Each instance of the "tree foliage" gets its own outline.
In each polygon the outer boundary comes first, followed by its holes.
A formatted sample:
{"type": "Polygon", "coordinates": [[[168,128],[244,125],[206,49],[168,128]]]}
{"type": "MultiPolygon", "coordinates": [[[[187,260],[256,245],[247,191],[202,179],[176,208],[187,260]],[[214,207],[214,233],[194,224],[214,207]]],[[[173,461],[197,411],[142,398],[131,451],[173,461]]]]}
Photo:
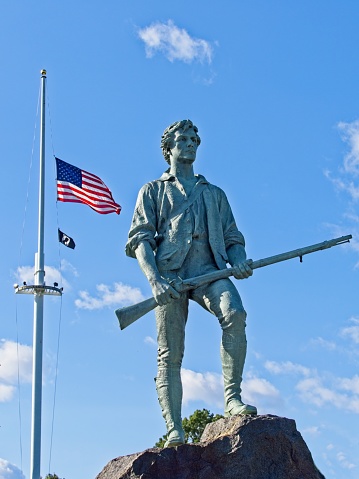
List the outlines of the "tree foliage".
{"type": "MultiPolygon", "coordinates": [[[[185,434],[185,443],[198,443],[207,424],[211,423],[220,419],[224,416],[217,414],[215,415],[206,409],[199,410],[197,409],[188,419],[184,418],[182,421],[182,426],[184,430],[185,434]]],[[[167,438],[167,434],[166,434],[156,442],[155,447],[163,448],[167,438]]]]}

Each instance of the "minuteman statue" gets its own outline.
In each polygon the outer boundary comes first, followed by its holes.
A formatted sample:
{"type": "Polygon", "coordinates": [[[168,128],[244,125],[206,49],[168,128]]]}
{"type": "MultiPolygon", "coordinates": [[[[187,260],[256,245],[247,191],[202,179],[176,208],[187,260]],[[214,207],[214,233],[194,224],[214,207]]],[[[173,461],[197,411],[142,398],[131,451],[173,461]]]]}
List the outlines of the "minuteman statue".
{"type": "Polygon", "coordinates": [[[158,349],[158,371],[156,379],[157,394],[167,428],[167,438],[166,447],[174,447],[184,443],[181,414],[182,396],[182,386],[180,373],[184,350],[185,328],[187,320],[189,298],[217,317],[222,330],[222,338],[220,348],[224,382],[225,416],[242,415],[253,415],[257,413],[256,407],[242,403],[241,398],[241,385],[247,345],[245,332],[246,316],[239,293],[230,279],[222,279],[190,291],[180,294],[169,283],[178,277],[184,279],[226,268],[228,263],[236,269],[234,276],[238,279],[248,278],[254,272],[245,261],[246,257],[244,237],[237,227],[225,193],[219,188],[209,183],[204,176],[194,174],[193,166],[200,141],[197,128],[189,119],[173,123],[167,128],[162,137],[161,147],[169,168],[159,179],[145,184],[139,192],[125,253],[137,259],[151,286],[153,295],[157,303],[156,314],[158,349]]]}

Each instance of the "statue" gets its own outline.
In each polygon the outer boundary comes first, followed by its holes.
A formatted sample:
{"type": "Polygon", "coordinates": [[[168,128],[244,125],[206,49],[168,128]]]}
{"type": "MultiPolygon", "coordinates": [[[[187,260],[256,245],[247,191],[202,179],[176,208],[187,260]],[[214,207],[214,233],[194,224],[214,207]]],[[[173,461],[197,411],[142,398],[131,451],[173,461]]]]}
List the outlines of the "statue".
{"type": "Polygon", "coordinates": [[[179,293],[172,282],[179,278],[190,278],[227,268],[227,262],[233,267],[235,279],[245,279],[253,274],[250,262],[246,262],[245,241],[242,233],[238,230],[229,204],[225,194],[220,188],[209,183],[204,176],[194,174],[193,166],[200,141],[197,128],[189,119],[172,123],[162,135],[161,147],[169,168],[159,179],[145,184],[139,192],[126,248],[126,254],[137,259],[142,270],[151,285],[153,295],[157,303],[156,318],[158,349],[158,371],[156,379],[156,388],[167,430],[166,447],[174,447],[184,443],[181,414],[182,396],[182,386],[180,372],[184,350],[185,327],[187,320],[189,299],[193,300],[218,318],[222,331],[222,337],[220,349],[224,381],[225,416],[258,414],[256,407],[242,403],[241,385],[247,345],[245,332],[246,316],[239,293],[229,278],[218,280],[189,291],[179,293]]]}

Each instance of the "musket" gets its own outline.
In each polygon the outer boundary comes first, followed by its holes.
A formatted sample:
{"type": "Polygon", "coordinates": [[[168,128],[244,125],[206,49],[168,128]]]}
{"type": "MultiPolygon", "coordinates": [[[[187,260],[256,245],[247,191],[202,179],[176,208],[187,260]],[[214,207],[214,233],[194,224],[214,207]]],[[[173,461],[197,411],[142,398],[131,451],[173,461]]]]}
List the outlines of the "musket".
{"type": "MultiPolygon", "coordinates": [[[[301,262],[304,255],[323,250],[348,242],[352,239],[352,235],[347,235],[341,237],[329,240],[316,244],[272,256],[254,261],[248,259],[246,262],[252,270],[264,267],[273,264],[299,257],[301,262]]],[[[216,271],[185,280],[179,280],[171,281],[170,284],[180,293],[208,284],[217,280],[224,279],[234,275],[236,268],[228,268],[216,271]]],[[[133,305],[115,310],[115,313],[118,319],[121,331],[138,319],[152,310],[158,305],[153,297],[133,305]]]]}

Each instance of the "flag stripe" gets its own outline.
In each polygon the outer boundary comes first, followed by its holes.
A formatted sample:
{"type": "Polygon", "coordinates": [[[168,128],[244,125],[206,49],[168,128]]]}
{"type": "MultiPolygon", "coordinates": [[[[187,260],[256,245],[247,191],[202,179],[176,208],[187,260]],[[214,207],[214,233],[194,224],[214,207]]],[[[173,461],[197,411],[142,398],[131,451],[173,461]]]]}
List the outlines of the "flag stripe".
{"type": "Polygon", "coordinates": [[[99,193],[97,193],[95,189],[85,188],[79,188],[76,186],[66,182],[58,182],[58,190],[59,192],[64,191],[64,192],[69,191],[71,192],[75,195],[84,196],[82,197],[88,196],[89,198],[98,199],[105,201],[113,202],[113,200],[112,196],[108,195],[104,195],[103,192],[99,193]]]}
{"type": "Polygon", "coordinates": [[[106,204],[114,204],[111,198],[100,197],[89,192],[87,192],[71,184],[66,185],[62,184],[58,186],[58,195],[61,197],[68,197],[68,198],[72,197],[79,198],[82,200],[88,200],[95,204],[105,203],[106,204]]]}
{"type": "Polygon", "coordinates": [[[92,200],[88,195],[78,194],[80,193],[73,194],[72,189],[68,190],[64,190],[63,192],[59,192],[58,199],[63,202],[69,202],[84,203],[88,205],[97,211],[104,213],[117,212],[117,207],[110,202],[101,200],[101,201],[92,200]]]}
{"type": "Polygon", "coordinates": [[[97,176],[84,170],[82,170],[61,160],[56,157],[57,171],[57,197],[59,201],[66,202],[82,203],[86,204],[96,211],[102,214],[107,214],[113,212],[119,214],[121,210],[121,206],[115,202],[111,192],[102,180],[97,176]]]}

